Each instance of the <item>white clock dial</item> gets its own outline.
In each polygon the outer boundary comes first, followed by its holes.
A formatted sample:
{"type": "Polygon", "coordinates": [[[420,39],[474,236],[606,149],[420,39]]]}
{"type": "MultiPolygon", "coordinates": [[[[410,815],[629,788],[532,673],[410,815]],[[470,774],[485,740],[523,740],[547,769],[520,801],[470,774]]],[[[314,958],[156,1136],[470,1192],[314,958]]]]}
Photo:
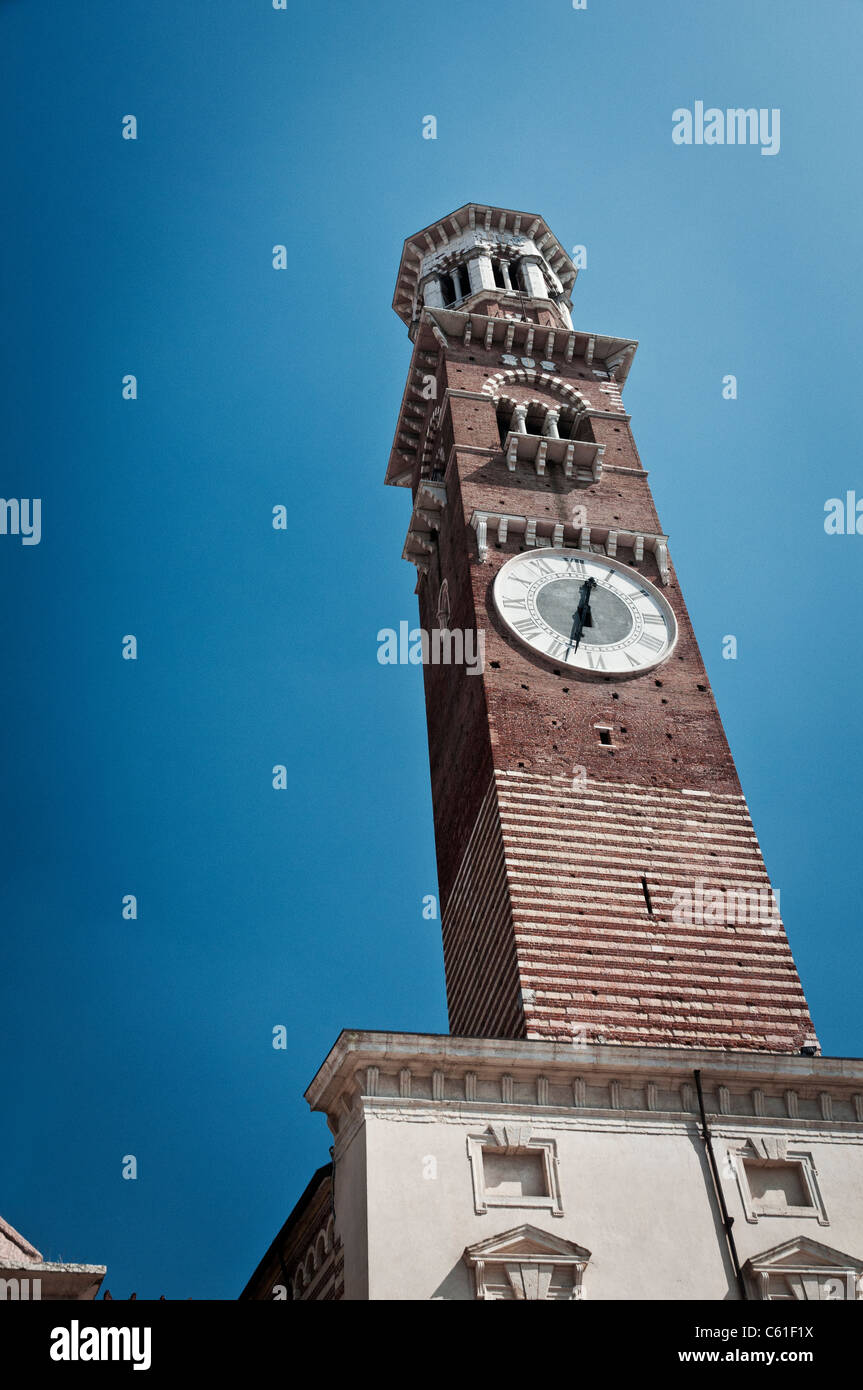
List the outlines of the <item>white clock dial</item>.
{"type": "Polygon", "coordinates": [[[625,675],[648,671],[668,658],[677,640],[677,624],[671,607],[657,588],[635,571],[613,559],[587,552],[560,548],[542,548],[530,554],[522,553],[505,562],[492,585],[496,608],[508,629],[519,641],[550,661],[600,675],[625,675]]]}

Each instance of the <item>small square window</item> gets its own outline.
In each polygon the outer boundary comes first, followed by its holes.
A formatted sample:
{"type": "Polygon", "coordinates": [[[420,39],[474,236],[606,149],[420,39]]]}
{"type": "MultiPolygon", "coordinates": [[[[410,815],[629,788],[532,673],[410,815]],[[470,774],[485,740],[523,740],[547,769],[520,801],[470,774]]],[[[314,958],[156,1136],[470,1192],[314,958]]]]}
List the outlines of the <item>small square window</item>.
{"type": "Polygon", "coordinates": [[[486,1148],[483,1153],[483,1169],[485,1193],[490,1196],[518,1196],[549,1197],[543,1153],[525,1150],[513,1153],[486,1148]]]}
{"type": "Polygon", "coordinates": [[[467,1136],[467,1152],[471,1170],[475,1212],[483,1215],[490,1207],[513,1206],[545,1209],[555,1216],[563,1216],[559,1182],[557,1148],[555,1139],[533,1138],[528,1126],[505,1126],[490,1126],[483,1134],[467,1136]]]}
{"type": "Polygon", "coordinates": [[[814,1205],[807,1187],[801,1162],[773,1162],[753,1160],[743,1160],[754,1209],[760,1214],[778,1214],[791,1208],[810,1207],[814,1205]]]}
{"type": "Polygon", "coordinates": [[[821,1193],[811,1152],[788,1146],[783,1140],[759,1138],[729,1147],[729,1156],[734,1168],[746,1220],[752,1223],[782,1217],[813,1218],[821,1225],[830,1225],[821,1193]]]}

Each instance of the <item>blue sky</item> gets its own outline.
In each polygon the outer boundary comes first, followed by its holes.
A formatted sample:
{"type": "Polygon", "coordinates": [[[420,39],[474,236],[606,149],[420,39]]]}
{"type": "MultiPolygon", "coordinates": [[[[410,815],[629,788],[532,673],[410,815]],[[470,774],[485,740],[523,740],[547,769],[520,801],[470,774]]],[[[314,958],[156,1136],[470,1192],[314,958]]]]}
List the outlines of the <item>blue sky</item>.
{"type": "Polygon", "coordinates": [[[860,50],[863,10],[857,1],[731,0],[722,7],[618,0],[422,4],[224,0],[206,8],[155,0],[51,6],[8,0],[0,8],[0,116],[8,138],[2,275],[3,496],[42,498],[42,542],[0,535],[5,621],[2,697],[4,931],[0,948],[6,1135],[0,1167],[0,1211],[50,1258],[105,1263],[114,1297],[236,1297],[315,1168],[328,1159],[329,1131],[301,1094],[341,1027],[447,1031],[439,925],[422,919],[422,896],[436,891],[421,670],[376,663],[376,631],[415,617],[414,570],[400,559],[409,498],[381,485],[411,348],[390,303],[403,238],[471,199],[541,212],[564,244],[588,247],[575,295],[576,326],[641,341],[625,398],[826,1054],[862,1055],[859,869],[861,536],[826,536],[824,502],[863,485],[859,460],[860,50]],[[672,144],[672,110],[695,103],[781,109],[781,152],[672,144]],[[124,634],[137,635],[139,660],[120,659],[124,634]],[[139,399],[121,400],[124,374],[138,376],[139,399]],[[271,269],[275,243],[288,246],[289,270],[271,269]],[[271,789],[274,764],[288,766],[288,791],[271,789]],[[138,920],[122,920],[121,898],[138,895],[138,920]],[[721,659],[724,634],[738,636],[738,660],[721,659]],[[270,527],[277,503],[290,509],[286,533],[270,527]],[[739,399],[722,400],[724,374],[738,376],[739,399]],[[424,115],[437,116],[438,140],[420,138],[424,115]],[[138,1181],[121,1178],[125,1154],[138,1158],[138,1181]],[[132,113],[139,139],[121,139],[121,117],[132,113]],[[288,1050],[272,1050],[275,1025],[288,1028],[288,1050]]]}

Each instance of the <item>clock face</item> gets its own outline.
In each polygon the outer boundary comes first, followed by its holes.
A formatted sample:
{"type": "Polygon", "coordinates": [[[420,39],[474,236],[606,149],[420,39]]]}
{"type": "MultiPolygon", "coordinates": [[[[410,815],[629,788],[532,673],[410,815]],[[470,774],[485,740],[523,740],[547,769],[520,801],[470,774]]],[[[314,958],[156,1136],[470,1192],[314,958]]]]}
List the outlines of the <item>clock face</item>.
{"type": "Polygon", "coordinates": [[[677,638],[677,625],[671,607],[658,589],[635,571],[610,558],[572,549],[541,548],[532,554],[520,554],[507,561],[495,577],[493,590],[496,607],[507,627],[518,640],[545,658],[588,673],[625,675],[648,671],[669,657],[677,638]]]}

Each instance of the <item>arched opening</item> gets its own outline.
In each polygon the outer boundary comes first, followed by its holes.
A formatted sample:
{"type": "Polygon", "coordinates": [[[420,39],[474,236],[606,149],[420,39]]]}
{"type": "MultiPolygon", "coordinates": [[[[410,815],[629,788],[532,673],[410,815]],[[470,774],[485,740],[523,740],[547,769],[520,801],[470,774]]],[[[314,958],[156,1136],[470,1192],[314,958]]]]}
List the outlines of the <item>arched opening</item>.
{"type": "Polygon", "coordinates": [[[501,445],[505,443],[507,435],[512,427],[512,418],[515,404],[513,400],[505,397],[498,401],[496,409],[497,424],[501,445]]]}
{"type": "Polygon", "coordinates": [[[437,611],[437,624],[439,628],[445,631],[449,630],[451,615],[448,581],[444,579],[441,586],[438,598],[437,611]]]}
{"type": "Polygon", "coordinates": [[[571,440],[575,438],[575,431],[577,427],[577,413],[571,406],[565,405],[561,407],[558,420],[558,433],[560,438],[571,440]]]}
{"type": "Polygon", "coordinates": [[[454,303],[457,297],[452,276],[445,274],[441,274],[439,278],[442,297],[445,307],[454,303]]]}

